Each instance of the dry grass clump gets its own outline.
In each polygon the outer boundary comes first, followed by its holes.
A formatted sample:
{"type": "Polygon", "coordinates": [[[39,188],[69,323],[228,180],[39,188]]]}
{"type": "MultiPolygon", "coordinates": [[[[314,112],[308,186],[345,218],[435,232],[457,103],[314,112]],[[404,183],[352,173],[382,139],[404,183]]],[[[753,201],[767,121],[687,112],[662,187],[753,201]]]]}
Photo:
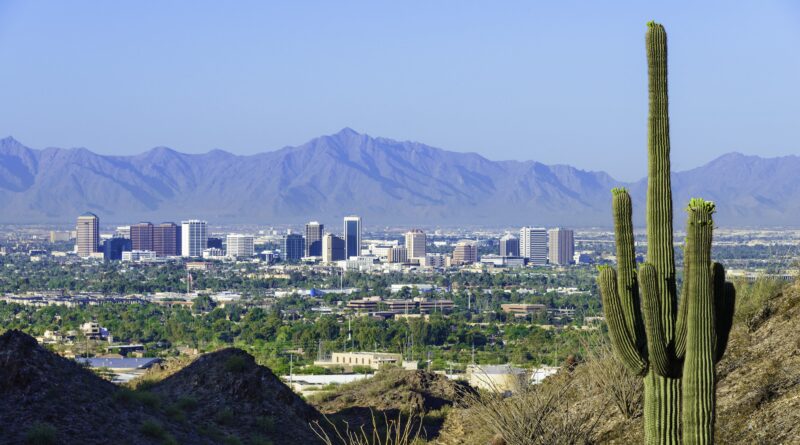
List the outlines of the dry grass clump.
{"type": "Polygon", "coordinates": [[[314,421],[310,425],[314,433],[327,445],[411,445],[425,443],[422,438],[423,428],[423,414],[414,414],[404,417],[402,413],[398,413],[397,419],[390,418],[384,413],[384,424],[380,425],[376,416],[372,411],[372,424],[370,429],[363,425],[354,429],[346,422],[339,425],[328,417],[324,416],[326,424],[322,424],[318,421],[314,421]]]}
{"type": "Polygon", "coordinates": [[[484,392],[466,397],[474,417],[481,420],[495,435],[494,443],[508,445],[548,445],[552,444],[575,445],[584,445],[592,443],[599,418],[596,414],[578,409],[579,399],[571,387],[572,379],[568,376],[550,378],[548,384],[534,385],[525,385],[516,393],[508,397],[503,396],[500,392],[484,392]]]}

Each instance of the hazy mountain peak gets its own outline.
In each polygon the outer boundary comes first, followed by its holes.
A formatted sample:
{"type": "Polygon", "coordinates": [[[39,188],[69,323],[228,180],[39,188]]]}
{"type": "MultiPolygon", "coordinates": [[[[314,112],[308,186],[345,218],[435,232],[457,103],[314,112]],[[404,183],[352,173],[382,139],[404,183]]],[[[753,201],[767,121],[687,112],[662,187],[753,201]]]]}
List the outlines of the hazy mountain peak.
{"type": "MultiPolygon", "coordinates": [[[[334,220],[349,212],[361,215],[368,224],[463,225],[521,225],[610,226],[609,190],[621,184],[630,187],[639,213],[644,212],[645,179],[631,184],[621,183],[604,172],[580,170],[567,165],[547,165],[532,161],[493,161],[476,154],[447,151],[414,142],[367,136],[347,127],[332,135],[317,137],[300,146],[249,156],[240,156],[218,149],[199,155],[189,155],[161,146],[136,156],[102,156],[85,149],[30,150],[12,138],[0,139],[3,159],[0,165],[0,223],[39,222],[71,223],[84,209],[94,209],[103,222],[202,218],[219,223],[298,223],[309,219],[334,220]]],[[[732,152],[696,169],[674,173],[674,195],[677,204],[695,195],[717,201],[719,225],[794,224],[800,217],[800,157],[766,159],[732,152]]]]}

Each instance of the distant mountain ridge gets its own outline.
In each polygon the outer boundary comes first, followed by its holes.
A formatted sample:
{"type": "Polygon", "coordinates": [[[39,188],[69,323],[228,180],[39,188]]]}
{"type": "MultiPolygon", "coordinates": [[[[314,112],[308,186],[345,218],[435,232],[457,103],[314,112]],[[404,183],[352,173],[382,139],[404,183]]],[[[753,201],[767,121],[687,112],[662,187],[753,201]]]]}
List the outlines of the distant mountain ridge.
{"type": "MultiPolygon", "coordinates": [[[[632,183],[619,182],[605,172],[587,171],[564,165],[547,165],[533,161],[491,161],[477,154],[446,151],[415,142],[376,138],[346,128],[335,134],[318,137],[302,145],[242,157],[218,149],[204,154],[186,154],[161,146],[135,156],[102,156],[85,149],[31,149],[10,137],[0,140],[0,223],[67,223],[86,210],[96,212],[103,222],[159,221],[203,218],[215,223],[298,223],[315,219],[334,224],[345,214],[360,214],[368,225],[568,225],[573,227],[610,226],[610,188],[628,186],[637,202],[637,225],[643,223],[645,179],[632,183]]],[[[797,155],[770,159],[731,153],[695,169],[673,174],[677,220],[683,219],[679,211],[690,196],[701,196],[718,202],[718,224],[723,226],[770,225],[794,226],[800,214],[800,162],[797,155]]]]}

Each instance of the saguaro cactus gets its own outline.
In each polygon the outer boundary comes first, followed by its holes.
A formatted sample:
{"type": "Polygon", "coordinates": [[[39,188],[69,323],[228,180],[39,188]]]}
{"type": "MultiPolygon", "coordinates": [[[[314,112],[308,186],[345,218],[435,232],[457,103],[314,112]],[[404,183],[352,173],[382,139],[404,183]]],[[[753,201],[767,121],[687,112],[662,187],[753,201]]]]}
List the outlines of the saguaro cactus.
{"type": "Polygon", "coordinates": [[[683,405],[683,444],[713,444],[715,396],[715,379],[714,366],[724,354],[732,322],[735,294],[733,284],[725,282],[724,268],[718,263],[711,264],[710,254],[712,238],[714,204],[700,199],[692,199],[688,207],[686,254],[687,271],[685,278],[687,293],[683,297],[686,316],[685,361],[683,367],[682,397],[683,405]]]}
{"type": "Polygon", "coordinates": [[[713,203],[697,199],[690,201],[684,262],[684,282],[681,301],[678,308],[673,241],[673,219],[670,177],[666,34],[662,25],[650,22],[646,36],[649,83],[647,225],[647,260],[636,273],[631,198],[625,189],[613,189],[613,206],[618,268],[602,267],[598,279],[613,347],[617,355],[630,370],[644,377],[645,398],[644,421],[646,444],[679,444],[681,435],[685,444],[713,443],[714,365],[724,351],[732,318],[733,287],[725,281],[722,266],[710,263],[713,203]]]}

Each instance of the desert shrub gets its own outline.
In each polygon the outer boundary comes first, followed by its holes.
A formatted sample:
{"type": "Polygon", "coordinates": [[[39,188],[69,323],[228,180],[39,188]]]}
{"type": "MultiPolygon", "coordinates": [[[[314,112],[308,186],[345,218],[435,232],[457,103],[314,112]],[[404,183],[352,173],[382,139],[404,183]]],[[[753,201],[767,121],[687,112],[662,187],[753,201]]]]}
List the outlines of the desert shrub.
{"type": "Polygon", "coordinates": [[[224,366],[226,371],[239,373],[245,371],[247,367],[247,362],[244,357],[238,355],[234,355],[227,359],[224,366]]]}
{"type": "Polygon", "coordinates": [[[273,445],[272,441],[263,436],[258,435],[254,435],[250,437],[249,442],[250,445],[273,445]]]}
{"type": "Polygon", "coordinates": [[[781,281],[769,278],[760,278],[751,284],[741,280],[735,283],[737,293],[736,298],[735,321],[743,323],[747,326],[750,332],[754,331],[767,319],[772,315],[773,311],[770,300],[781,294],[786,284],[781,281]]]}
{"type": "Polygon", "coordinates": [[[57,429],[52,424],[40,422],[36,422],[30,427],[25,434],[25,443],[29,445],[54,445],[58,443],[57,435],[57,429]]]}
{"type": "Polygon", "coordinates": [[[503,396],[499,391],[489,391],[465,396],[465,400],[474,412],[496,436],[497,443],[508,445],[547,445],[551,444],[578,445],[590,444],[601,413],[582,412],[575,408],[581,399],[570,393],[571,379],[565,378],[555,381],[551,378],[547,384],[521,386],[519,391],[508,397],[503,396]]]}
{"type": "Polygon", "coordinates": [[[180,409],[184,411],[191,411],[197,408],[198,402],[196,398],[189,396],[183,396],[178,398],[176,402],[176,406],[180,409]]]}
{"type": "Polygon", "coordinates": [[[233,422],[235,417],[233,411],[229,408],[225,408],[216,413],[214,417],[214,421],[218,424],[223,425],[229,425],[233,422]]]}
{"type": "Polygon", "coordinates": [[[627,419],[632,419],[642,415],[643,405],[643,379],[639,376],[633,375],[619,360],[613,352],[608,338],[595,339],[591,344],[586,344],[586,359],[583,371],[588,378],[588,385],[607,398],[611,405],[615,407],[620,414],[627,419]]]}
{"type": "Polygon", "coordinates": [[[145,435],[152,438],[163,439],[168,435],[161,424],[153,420],[148,419],[143,422],[140,428],[140,432],[145,435]]]}
{"type": "Polygon", "coordinates": [[[231,436],[228,436],[225,438],[223,443],[226,445],[242,445],[242,441],[236,436],[231,436]]]}
{"type": "Polygon", "coordinates": [[[397,418],[390,418],[384,413],[383,418],[383,425],[380,425],[375,413],[371,411],[372,424],[370,428],[363,424],[357,429],[351,429],[349,424],[338,425],[325,416],[325,426],[318,421],[311,422],[310,426],[315,434],[320,438],[325,445],[413,445],[421,442],[422,437],[424,418],[423,414],[414,414],[405,417],[398,412],[397,418]]]}
{"type": "Polygon", "coordinates": [[[271,416],[261,416],[256,419],[256,423],[259,429],[263,432],[267,432],[267,433],[275,431],[275,419],[271,416]]]}

